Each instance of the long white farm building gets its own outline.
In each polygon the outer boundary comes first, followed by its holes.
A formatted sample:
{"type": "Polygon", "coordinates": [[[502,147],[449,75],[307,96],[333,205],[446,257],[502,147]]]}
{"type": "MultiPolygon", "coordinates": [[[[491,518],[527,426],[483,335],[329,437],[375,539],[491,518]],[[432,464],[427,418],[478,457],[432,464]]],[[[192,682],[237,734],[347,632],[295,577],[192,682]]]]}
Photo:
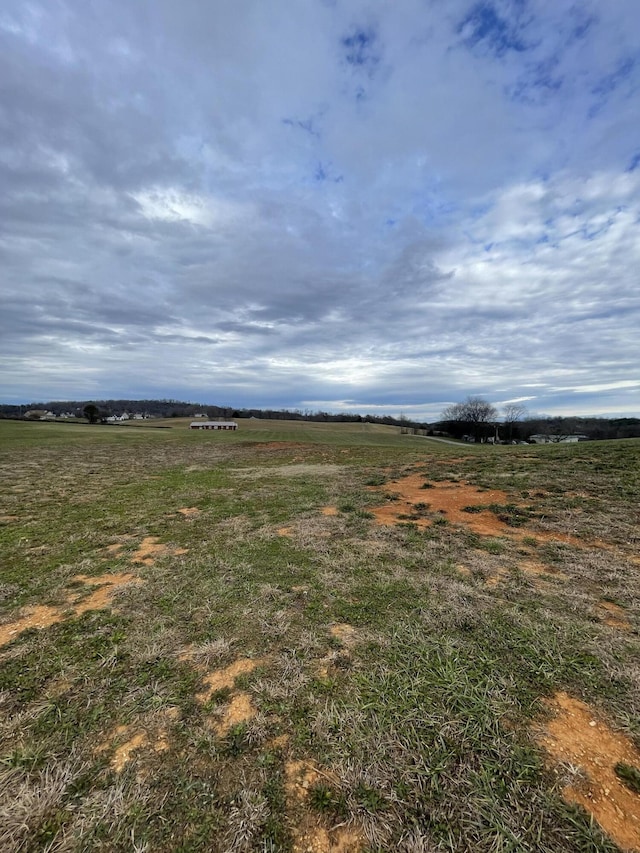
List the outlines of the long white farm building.
{"type": "Polygon", "coordinates": [[[190,429],[197,429],[201,430],[205,429],[212,430],[236,430],[238,427],[237,423],[232,421],[193,421],[190,425],[190,429]]]}

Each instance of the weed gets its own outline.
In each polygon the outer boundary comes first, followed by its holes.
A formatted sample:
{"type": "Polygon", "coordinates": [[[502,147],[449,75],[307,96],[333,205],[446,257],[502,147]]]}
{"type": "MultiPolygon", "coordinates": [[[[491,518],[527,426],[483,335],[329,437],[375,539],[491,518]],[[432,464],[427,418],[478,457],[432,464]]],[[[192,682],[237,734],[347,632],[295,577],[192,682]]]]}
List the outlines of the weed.
{"type": "Polygon", "coordinates": [[[479,547],[490,554],[494,554],[496,555],[505,553],[507,549],[506,543],[498,539],[479,539],[479,547]]]}
{"type": "Polygon", "coordinates": [[[387,482],[387,478],[381,474],[377,474],[371,476],[365,480],[365,486],[379,486],[383,485],[387,482]]]}
{"type": "Polygon", "coordinates": [[[640,794],[640,769],[622,762],[617,762],[614,768],[616,774],[624,783],[628,788],[636,793],[640,794]]]}
{"type": "Polygon", "coordinates": [[[309,789],[309,802],[312,808],[318,811],[330,814],[336,817],[344,816],[346,812],[346,804],[344,795],[332,787],[324,783],[317,783],[309,789]]]}

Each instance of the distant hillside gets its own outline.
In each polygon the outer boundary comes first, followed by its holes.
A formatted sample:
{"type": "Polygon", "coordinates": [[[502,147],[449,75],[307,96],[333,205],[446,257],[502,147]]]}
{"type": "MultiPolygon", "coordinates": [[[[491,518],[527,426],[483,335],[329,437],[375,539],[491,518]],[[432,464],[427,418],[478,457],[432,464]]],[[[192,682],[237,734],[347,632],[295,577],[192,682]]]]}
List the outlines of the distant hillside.
{"type": "Polygon", "coordinates": [[[252,418],[279,420],[302,420],[316,422],[363,422],[402,426],[417,429],[428,429],[428,423],[399,419],[388,416],[363,415],[350,413],[333,414],[321,411],[314,412],[294,410],[249,409],[173,400],[101,400],[95,399],[82,401],[62,401],[32,402],[21,406],[0,404],[0,418],[24,418],[28,412],[39,413],[49,412],[57,417],[68,415],[83,418],[83,408],[90,403],[96,406],[103,417],[114,416],[121,416],[126,413],[131,416],[140,415],[146,418],[192,417],[203,414],[212,419],[252,418]]]}
{"type": "MultiPolygon", "coordinates": [[[[459,438],[468,431],[466,425],[441,422],[431,424],[407,419],[367,414],[315,412],[295,410],[250,409],[173,400],[129,400],[121,399],[33,402],[21,406],[0,404],[0,418],[23,418],[27,416],[38,417],[47,412],[57,417],[68,416],[84,419],[83,408],[90,403],[97,407],[102,418],[127,414],[131,417],[161,418],[206,416],[211,419],[230,419],[253,418],[269,420],[301,420],[315,422],[362,422],[396,426],[418,434],[449,434],[459,438]]],[[[640,437],[640,418],[561,417],[557,418],[528,418],[513,424],[511,432],[513,439],[526,441],[536,434],[559,436],[579,434],[591,440],[614,439],[640,437]]],[[[488,435],[493,433],[495,425],[487,425],[488,435]]]]}

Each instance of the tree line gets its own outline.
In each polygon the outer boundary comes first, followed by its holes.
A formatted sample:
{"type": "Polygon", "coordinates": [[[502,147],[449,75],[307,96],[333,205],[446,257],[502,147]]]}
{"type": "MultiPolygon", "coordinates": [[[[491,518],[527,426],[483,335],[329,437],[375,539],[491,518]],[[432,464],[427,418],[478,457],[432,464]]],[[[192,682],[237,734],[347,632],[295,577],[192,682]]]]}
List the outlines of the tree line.
{"type": "Polygon", "coordinates": [[[514,441],[529,441],[532,436],[545,436],[550,442],[560,442],[571,436],[579,436],[592,440],[614,439],[640,437],[640,419],[632,418],[564,417],[528,416],[526,407],[520,404],[506,404],[501,411],[481,397],[468,396],[465,401],[448,406],[442,413],[440,422],[434,426],[440,431],[459,439],[467,438],[477,442],[491,440],[510,443],[514,441]]]}
{"type": "Polygon", "coordinates": [[[151,400],[112,399],[108,400],[35,402],[26,405],[0,404],[0,418],[23,418],[28,411],[48,411],[58,416],[70,413],[81,419],[99,422],[112,415],[140,413],[149,418],[193,417],[204,412],[209,419],[220,420],[251,418],[271,420],[296,420],[328,423],[351,422],[397,426],[407,431],[425,435],[443,433],[456,438],[469,437],[473,440],[527,441],[535,434],[547,435],[556,441],[569,435],[581,434],[593,440],[640,437],[640,418],[560,417],[530,416],[522,404],[507,404],[499,410],[484,398],[469,396],[463,402],[450,405],[442,413],[439,421],[432,423],[400,417],[304,410],[244,408],[187,402],[171,399],[151,400]]]}
{"type": "Polygon", "coordinates": [[[273,420],[295,420],[326,423],[357,422],[428,429],[429,423],[422,421],[412,420],[405,417],[379,416],[371,414],[339,413],[305,410],[245,408],[186,402],[172,399],[150,400],[109,399],[97,400],[36,402],[25,405],[0,404],[0,418],[23,418],[28,411],[48,411],[57,416],[70,413],[79,418],[94,423],[102,422],[112,415],[121,416],[124,412],[141,414],[146,418],[184,418],[204,414],[211,420],[224,420],[250,418],[273,420]]]}

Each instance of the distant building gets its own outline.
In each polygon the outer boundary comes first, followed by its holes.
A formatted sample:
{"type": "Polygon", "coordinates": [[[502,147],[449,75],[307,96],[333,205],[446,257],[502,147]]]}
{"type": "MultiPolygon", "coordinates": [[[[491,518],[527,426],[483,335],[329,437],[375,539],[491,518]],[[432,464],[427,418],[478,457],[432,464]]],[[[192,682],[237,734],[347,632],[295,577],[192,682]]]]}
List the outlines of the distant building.
{"type": "Polygon", "coordinates": [[[24,417],[31,420],[44,420],[48,419],[55,418],[55,414],[47,410],[29,410],[25,412],[24,417]]]}
{"type": "Polygon", "coordinates": [[[238,427],[237,423],[232,421],[203,421],[195,422],[196,421],[190,423],[190,429],[224,430],[236,430],[238,427]]]}
{"type": "Polygon", "coordinates": [[[530,435],[530,441],[537,444],[556,443],[574,443],[588,440],[588,436],[583,434],[562,435],[540,434],[530,435]]]}

